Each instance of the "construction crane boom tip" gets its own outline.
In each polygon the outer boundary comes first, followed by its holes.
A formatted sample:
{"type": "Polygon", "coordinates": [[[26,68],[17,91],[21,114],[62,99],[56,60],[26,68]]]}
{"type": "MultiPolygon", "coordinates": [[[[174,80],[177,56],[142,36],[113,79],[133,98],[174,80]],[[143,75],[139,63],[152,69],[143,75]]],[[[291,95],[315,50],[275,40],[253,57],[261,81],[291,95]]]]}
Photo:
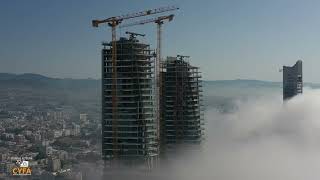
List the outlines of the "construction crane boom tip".
{"type": "Polygon", "coordinates": [[[178,57],[181,61],[182,60],[185,58],[190,58],[190,56],[181,55],[177,55],[177,59],[178,57]]]}
{"type": "Polygon", "coordinates": [[[98,27],[99,21],[97,20],[92,20],[92,26],[94,27],[98,27]]]}
{"type": "Polygon", "coordinates": [[[92,25],[94,26],[92,27],[98,27],[99,24],[104,23],[112,23],[112,26],[116,26],[122,22],[124,20],[138,17],[150,15],[170,11],[178,10],[179,8],[175,6],[166,6],[168,7],[164,7],[153,9],[148,10],[135,13],[127,14],[125,15],[115,16],[102,20],[94,20],[92,25]]]}
{"type": "Polygon", "coordinates": [[[128,27],[138,25],[143,25],[149,23],[154,22],[158,24],[163,24],[164,20],[172,21],[174,16],[174,14],[170,14],[172,15],[161,16],[149,19],[147,19],[135,22],[122,25],[120,25],[120,28],[128,27]]]}
{"type": "Polygon", "coordinates": [[[137,33],[126,31],[125,33],[130,35],[130,39],[134,39],[136,36],[140,36],[143,37],[146,35],[144,34],[137,33]]]}

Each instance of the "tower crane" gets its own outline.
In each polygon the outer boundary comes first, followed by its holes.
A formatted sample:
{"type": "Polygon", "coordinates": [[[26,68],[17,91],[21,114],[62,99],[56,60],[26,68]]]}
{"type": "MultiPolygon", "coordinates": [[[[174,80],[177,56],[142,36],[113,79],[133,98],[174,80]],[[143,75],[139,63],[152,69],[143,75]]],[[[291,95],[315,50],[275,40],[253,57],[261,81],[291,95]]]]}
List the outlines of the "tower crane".
{"type": "Polygon", "coordinates": [[[181,55],[177,55],[177,58],[180,60],[184,60],[186,58],[190,58],[190,56],[181,55]]]}
{"type": "Polygon", "coordinates": [[[140,36],[143,37],[146,35],[144,34],[137,33],[126,31],[125,33],[130,35],[130,39],[134,39],[136,36],[140,36]]]}
{"type": "Polygon", "coordinates": [[[157,24],[157,61],[160,62],[161,58],[161,37],[162,31],[161,27],[165,20],[172,21],[174,16],[173,14],[166,16],[162,16],[154,18],[143,20],[135,22],[122,25],[118,26],[121,28],[133,26],[138,25],[143,25],[148,23],[152,23],[153,22],[157,24]]]}
{"type": "MultiPolygon", "coordinates": [[[[165,20],[172,21],[174,16],[173,14],[166,16],[162,16],[154,18],[143,20],[127,24],[122,25],[118,26],[121,28],[133,26],[138,25],[142,25],[153,22],[157,24],[157,45],[156,54],[155,69],[155,73],[156,91],[155,89],[156,95],[156,116],[158,131],[159,132],[160,132],[160,106],[161,86],[161,78],[160,74],[161,54],[161,42],[162,28],[162,24],[163,24],[165,20]]],[[[159,133],[158,132],[158,138],[160,138],[159,135],[159,133]]]]}
{"type": "MultiPolygon", "coordinates": [[[[124,15],[116,16],[101,20],[92,20],[92,26],[95,27],[99,27],[100,23],[101,24],[107,23],[111,28],[112,30],[112,110],[113,138],[113,142],[116,150],[117,148],[118,150],[117,139],[117,132],[116,128],[117,124],[117,76],[116,71],[117,73],[116,62],[117,57],[116,36],[116,28],[123,20],[135,18],[150,15],[171,11],[179,9],[178,7],[174,6],[166,6],[168,7],[164,7],[133,13],[124,15]]],[[[118,152],[114,152],[114,156],[117,156],[118,152]]]]}

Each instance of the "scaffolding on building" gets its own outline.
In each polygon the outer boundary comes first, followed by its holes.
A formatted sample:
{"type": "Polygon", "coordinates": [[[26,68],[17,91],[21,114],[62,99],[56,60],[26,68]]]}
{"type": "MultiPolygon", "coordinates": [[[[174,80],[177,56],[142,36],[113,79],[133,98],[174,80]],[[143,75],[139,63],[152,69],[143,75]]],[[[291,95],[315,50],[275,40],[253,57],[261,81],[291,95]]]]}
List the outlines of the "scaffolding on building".
{"type": "Polygon", "coordinates": [[[123,37],[118,40],[116,44],[117,55],[116,64],[112,64],[112,43],[101,43],[104,47],[102,50],[102,124],[102,151],[103,159],[108,161],[117,160],[142,160],[149,163],[155,159],[158,154],[157,131],[157,123],[155,119],[154,103],[154,62],[155,56],[153,51],[148,44],[140,43],[135,36],[140,34],[132,34],[128,39],[123,37]],[[115,90],[116,96],[113,93],[115,90]],[[111,98],[116,97],[115,100],[111,98]]]}
{"type": "Polygon", "coordinates": [[[203,121],[202,96],[201,73],[198,67],[191,66],[187,60],[188,56],[179,56],[175,57],[168,57],[166,61],[163,62],[161,76],[162,82],[161,95],[162,93],[161,104],[161,143],[165,147],[171,144],[180,144],[200,143],[203,136],[203,121]]]}

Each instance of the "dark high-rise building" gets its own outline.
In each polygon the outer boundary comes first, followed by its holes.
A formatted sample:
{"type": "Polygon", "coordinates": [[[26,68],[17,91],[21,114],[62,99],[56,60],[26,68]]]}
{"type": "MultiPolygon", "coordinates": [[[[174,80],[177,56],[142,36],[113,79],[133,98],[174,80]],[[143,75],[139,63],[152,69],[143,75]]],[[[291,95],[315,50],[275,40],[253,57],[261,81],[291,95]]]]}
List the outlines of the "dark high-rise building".
{"type": "Polygon", "coordinates": [[[303,92],[303,88],[302,69],[302,61],[300,60],[299,59],[293,67],[283,66],[283,99],[286,100],[291,98],[298,94],[300,94],[303,92]]]}
{"type": "Polygon", "coordinates": [[[124,37],[117,41],[115,68],[112,63],[112,43],[103,43],[102,56],[102,154],[104,160],[140,160],[149,162],[158,156],[157,129],[157,124],[155,119],[154,102],[154,54],[150,49],[148,44],[140,43],[136,37],[132,36],[128,39],[124,37]]]}
{"type": "Polygon", "coordinates": [[[161,98],[161,140],[163,148],[174,144],[187,143],[198,143],[201,141],[203,133],[202,96],[201,74],[198,67],[193,66],[186,60],[185,56],[179,56],[175,57],[168,57],[166,61],[163,63],[161,77],[162,75],[161,98]]]}

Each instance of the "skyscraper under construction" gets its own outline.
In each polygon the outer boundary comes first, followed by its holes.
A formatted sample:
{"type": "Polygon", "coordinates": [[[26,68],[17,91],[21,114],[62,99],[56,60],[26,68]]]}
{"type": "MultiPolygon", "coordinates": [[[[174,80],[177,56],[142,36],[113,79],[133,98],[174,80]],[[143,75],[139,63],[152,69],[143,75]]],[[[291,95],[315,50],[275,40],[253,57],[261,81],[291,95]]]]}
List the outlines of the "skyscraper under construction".
{"type": "Polygon", "coordinates": [[[201,94],[202,90],[201,79],[201,75],[198,67],[193,66],[187,61],[185,59],[190,57],[184,56],[178,56],[176,57],[168,57],[162,66],[161,106],[161,135],[162,145],[165,146],[172,144],[183,143],[197,143],[201,142],[203,131],[202,98],[201,94]]]}
{"type": "Polygon", "coordinates": [[[116,64],[112,64],[112,43],[103,43],[102,56],[102,154],[104,160],[113,160],[117,159],[122,160],[141,160],[150,162],[158,156],[157,129],[157,123],[155,119],[154,102],[154,54],[148,44],[141,43],[135,36],[140,34],[131,33],[130,38],[121,38],[116,43],[116,64]]]}
{"type": "Polygon", "coordinates": [[[285,66],[283,66],[283,99],[286,100],[287,100],[293,97],[298,94],[300,94],[303,92],[303,88],[302,69],[302,62],[303,61],[299,60],[295,63],[295,65],[291,67],[285,66]]]}

